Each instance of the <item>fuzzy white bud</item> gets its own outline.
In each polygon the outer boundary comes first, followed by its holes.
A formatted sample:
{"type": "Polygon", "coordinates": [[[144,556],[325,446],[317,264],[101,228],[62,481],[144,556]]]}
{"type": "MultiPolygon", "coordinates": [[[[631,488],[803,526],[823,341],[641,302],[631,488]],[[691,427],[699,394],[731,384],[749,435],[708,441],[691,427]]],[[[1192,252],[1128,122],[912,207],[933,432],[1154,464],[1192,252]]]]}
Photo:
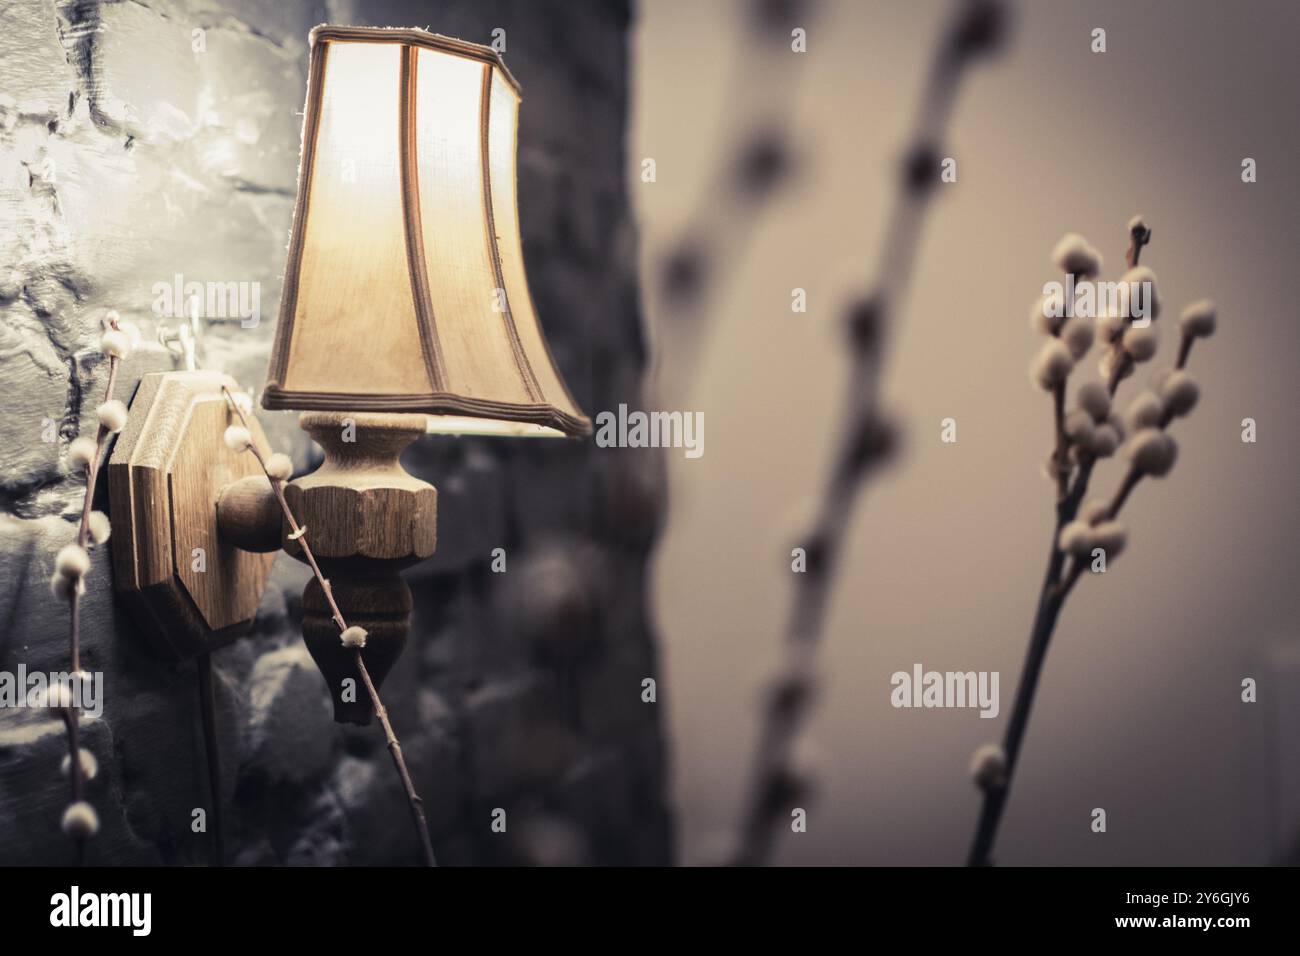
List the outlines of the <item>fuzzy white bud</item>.
{"type": "Polygon", "coordinates": [[[128,420],[128,411],[126,405],[121,400],[113,399],[100,405],[97,410],[97,415],[100,425],[111,433],[118,433],[124,428],[128,420]]]}
{"type": "Polygon", "coordinates": [[[130,354],[131,348],[130,339],[126,332],[110,328],[102,334],[100,341],[100,346],[102,353],[120,360],[125,358],[130,354]]]}
{"type": "Polygon", "coordinates": [[[1077,556],[1087,555],[1093,546],[1093,530],[1091,525],[1084,521],[1076,520],[1069,522],[1063,526],[1058,537],[1058,547],[1064,552],[1077,556]]]}
{"type": "Polygon", "coordinates": [[[1042,388],[1049,391],[1064,383],[1073,367],[1074,362],[1067,348],[1059,340],[1051,340],[1045,344],[1035,359],[1031,369],[1032,380],[1042,388]]]}
{"type": "Polygon", "coordinates": [[[88,520],[88,528],[91,540],[96,545],[102,544],[109,539],[111,532],[111,522],[107,515],[100,511],[91,511],[88,520]]]}
{"type": "Polygon", "coordinates": [[[995,744],[985,744],[976,749],[972,756],[969,771],[976,785],[982,789],[1000,788],[1006,785],[1007,765],[1006,755],[1002,748],[995,744]]]}
{"type": "Polygon", "coordinates": [[[1094,328],[1092,322],[1079,316],[1069,320],[1062,329],[1060,337],[1075,360],[1083,358],[1092,346],[1094,339],[1094,328]]]}
{"type": "Polygon", "coordinates": [[[1126,453],[1133,465],[1139,472],[1156,477],[1161,477],[1168,473],[1176,460],[1177,446],[1173,439],[1162,431],[1155,428],[1143,428],[1135,434],[1126,447],[1126,453]]]}
{"type": "Polygon", "coordinates": [[[251,447],[252,443],[251,435],[248,429],[239,425],[231,425],[224,432],[223,439],[228,448],[238,453],[246,451],[251,447]]]}
{"type": "Polygon", "coordinates": [[[1052,253],[1051,259],[1054,266],[1064,273],[1072,273],[1083,278],[1092,278],[1100,272],[1102,261],[1100,253],[1088,243],[1084,237],[1075,233],[1067,233],[1057,244],[1052,253]]]}
{"type": "Polygon", "coordinates": [[[266,459],[266,471],[270,478],[283,481],[287,481],[292,475],[293,467],[291,459],[284,453],[274,453],[266,459]]]}
{"type": "Polygon", "coordinates": [[[1120,436],[1113,427],[1108,424],[1101,424],[1094,427],[1088,446],[1090,451],[1098,458],[1107,458],[1113,455],[1120,445],[1120,436]]]}
{"type": "Polygon", "coordinates": [[[1177,370],[1168,376],[1160,386],[1160,394],[1169,413],[1177,417],[1187,415],[1197,403],[1199,396],[1199,388],[1196,383],[1185,371],[1177,370]]]}
{"type": "Polygon", "coordinates": [[[1180,323],[1183,335],[1191,338],[1208,337],[1216,330],[1216,308],[1213,302],[1207,299],[1202,299],[1187,306],[1180,315],[1180,323]]]}
{"type": "Polygon", "coordinates": [[[231,392],[235,406],[243,415],[248,416],[253,413],[253,403],[251,397],[245,392],[231,392]]]}
{"type": "Polygon", "coordinates": [[[1120,281],[1124,288],[1124,293],[1128,298],[1128,318],[1141,318],[1140,312],[1147,312],[1146,317],[1153,320],[1159,317],[1161,304],[1157,289],[1157,280],[1154,271],[1145,266],[1137,266],[1125,272],[1120,281]]]}
{"type": "Polygon", "coordinates": [[[1135,362],[1144,362],[1150,360],[1156,354],[1158,343],[1158,337],[1153,327],[1149,326],[1143,328],[1131,327],[1125,330],[1122,341],[1124,350],[1135,362]]]}
{"type": "Polygon", "coordinates": [[[98,449],[96,441],[86,436],[75,439],[69,446],[68,453],[68,462],[70,467],[75,470],[87,470],[95,460],[98,454],[98,449]]]}
{"type": "Polygon", "coordinates": [[[85,590],[83,577],[70,577],[56,572],[50,579],[50,586],[52,594],[57,598],[64,600],[69,600],[75,595],[84,594],[85,590]]]}
{"type": "Polygon", "coordinates": [[[62,830],[66,835],[75,839],[87,839],[96,835],[99,829],[99,820],[95,810],[90,804],[84,801],[79,801],[68,805],[62,819],[62,830]]]}
{"type": "Polygon", "coordinates": [[[1063,425],[1064,433],[1071,443],[1085,445],[1090,442],[1093,432],[1093,422],[1091,416],[1080,410],[1071,411],[1065,418],[1063,425]]]}
{"type": "MultiPolygon", "coordinates": [[[[84,749],[78,748],[81,776],[86,781],[93,780],[99,771],[97,761],[92,753],[84,749]]],[[[65,777],[70,775],[71,767],[71,754],[64,754],[61,764],[61,772],[65,777]]]]}
{"type": "Polygon", "coordinates": [[[1134,397],[1126,413],[1126,424],[1134,433],[1144,428],[1157,427],[1164,414],[1164,405],[1162,400],[1155,392],[1145,391],[1134,397]]]}
{"type": "Polygon", "coordinates": [[[61,548],[56,557],[56,573],[72,579],[84,577],[91,570],[91,559],[86,549],[75,543],[71,543],[61,548]]]}
{"type": "Polygon", "coordinates": [[[340,637],[343,645],[346,647],[365,648],[368,632],[359,626],[354,625],[348,627],[341,633],[340,637]]]}
{"type": "Polygon", "coordinates": [[[1109,394],[1105,386],[1098,382],[1087,382],[1078,389],[1077,398],[1078,406],[1090,415],[1095,422],[1104,422],[1110,413],[1111,401],[1109,394]]]}

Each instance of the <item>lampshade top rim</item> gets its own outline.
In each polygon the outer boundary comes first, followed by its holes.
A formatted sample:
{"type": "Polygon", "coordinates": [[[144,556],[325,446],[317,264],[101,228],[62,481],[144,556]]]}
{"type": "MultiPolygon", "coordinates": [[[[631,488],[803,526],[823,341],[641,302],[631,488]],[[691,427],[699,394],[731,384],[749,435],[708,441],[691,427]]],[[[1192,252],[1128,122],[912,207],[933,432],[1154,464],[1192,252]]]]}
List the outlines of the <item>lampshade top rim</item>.
{"type": "Polygon", "coordinates": [[[489,46],[415,28],[371,27],[322,24],[313,28],[310,33],[310,42],[313,49],[322,44],[333,41],[342,42],[376,42],[408,44],[467,57],[489,63],[499,70],[502,77],[517,95],[522,93],[521,85],[508,68],[499,52],[489,46]]]}

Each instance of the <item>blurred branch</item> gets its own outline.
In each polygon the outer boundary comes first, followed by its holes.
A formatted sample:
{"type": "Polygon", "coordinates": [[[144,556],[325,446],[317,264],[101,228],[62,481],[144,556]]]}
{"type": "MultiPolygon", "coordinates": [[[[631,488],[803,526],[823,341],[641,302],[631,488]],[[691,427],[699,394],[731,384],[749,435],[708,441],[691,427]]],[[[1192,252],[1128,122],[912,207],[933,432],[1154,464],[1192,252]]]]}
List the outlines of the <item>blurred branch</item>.
{"type": "Polygon", "coordinates": [[[792,762],[794,747],[816,696],[813,663],[836,570],[856,502],[870,472],[887,457],[894,443],[893,430],[877,412],[883,338],[891,316],[900,310],[915,261],[924,214],[939,179],[940,147],[966,68],[981,56],[998,48],[1005,32],[1007,12],[1003,0],[960,0],[944,29],[931,66],[903,166],[872,293],[848,307],[846,317],[853,364],[841,419],[839,447],[814,524],[804,538],[807,570],[797,577],[795,601],[788,620],[783,665],[766,699],[749,797],[733,861],[734,865],[757,865],[768,861],[779,823],[783,823],[794,800],[807,793],[809,781],[792,762]]]}
{"type": "Polygon", "coordinates": [[[656,354],[673,354],[673,392],[681,392],[692,377],[706,323],[706,311],[732,268],[741,261],[761,215],[794,177],[796,162],[790,129],[803,71],[801,57],[791,50],[791,29],[806,28],[815,20],[819,4],[814,0],[749,0],[746,6],[747,45],[736,59],[725,102],[749,111],[737,114],[727,148],[704,196],[692,206],[698,212],[679,237],[671,242],[655,276],[666,321],[660,327],[672,343],[656,350],[656,354]]]}

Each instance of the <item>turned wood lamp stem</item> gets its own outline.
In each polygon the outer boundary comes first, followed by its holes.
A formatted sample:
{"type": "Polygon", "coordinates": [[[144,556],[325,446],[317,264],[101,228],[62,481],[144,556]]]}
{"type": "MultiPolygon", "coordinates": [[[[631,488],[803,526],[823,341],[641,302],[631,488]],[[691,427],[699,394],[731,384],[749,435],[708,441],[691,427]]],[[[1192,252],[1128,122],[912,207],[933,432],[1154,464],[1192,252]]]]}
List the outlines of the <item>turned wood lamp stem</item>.
{"type": "MultiPolygon", "coordinates": [[[[420,414],[309,412],[301,414],[299,424],[325,449],[325,461],[317,471],[285,484],[283,492],[294,517],[309,537],[311,549],[346,623],[368,631],[362,658],[375,687],[381,684],[405,646],[410,620],[411,594],[399,571],[432,555],[436,546],[436,489],[406,472],[398,460],[403,449],[425,432],[425,417],[420,414]]],[[[338,625],[319,581],[313,576],[303,592],[303,635],[309,650],[330,687],[336,721],[366,725],[375,713],[353,651],[342,644],[338,625]]],[[[252,476],[226,486],[218,502],[218,527],[222,537],[245,550],[266,551],[282,547],[291,556],[306,562],[306,554],[282,515],[268,480],[252,476]]]]}

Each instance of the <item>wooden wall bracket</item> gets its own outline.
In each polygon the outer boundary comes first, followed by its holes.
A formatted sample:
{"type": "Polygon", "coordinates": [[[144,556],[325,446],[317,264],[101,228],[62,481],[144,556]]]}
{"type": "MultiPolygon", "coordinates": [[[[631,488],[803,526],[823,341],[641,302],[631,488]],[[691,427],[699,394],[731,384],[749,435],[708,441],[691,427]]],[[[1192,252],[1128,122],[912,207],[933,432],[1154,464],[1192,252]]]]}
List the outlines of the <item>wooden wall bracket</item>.
{"type": "MultiPolygon", "coordinates": [[[[147,374],[132,401],[129,424],[118,437],[108,468],[115,588],[163,658],[180,661],[213,651],[250,630],[277,549],[304,560],[300,541],[293,536],[270,485],[253,455],[231,450],[224,442],[224,430],[240,421],[222,389],[238,390],[235,381],[217,372],[190,371],[147,374]]],[[[299,423],[326,449],[322,468],[286,484],[283,492],[300,525],[308,529],[310,544],[345,619],[369,632],[362,658],[376,687],[401,655],[409,627],[412,595],[398,571],[431,555],[436,547],[436,489],[403,471],[398,458],[403,448],[424,433],[424,415],[316,412],[303,414],[299,423]]],[[[336,721],[366,724],[374,714],[369,697],[362,691],[354,652],[343,646],[323,590],[314,578],[303,593],[303,636],[330,689],[336,721]]],[[[250,417],[247,424],[259,449],[268,450],[260,425],[250,417]]]]}
{"type": "MultiPolygon", "coordinates": [[[[223,374],[198,370],[146,374],[132,400],[128,425],[118,437],[108,465],[109,508],[113,531],[111,542],[116,590],[160,655],[171,660],[186,660],[224,645],[248,631],[261,600],[274,555],[245,549],[264,541],[274,551],[278,535],[245,533],[237,547],[234,535],[218,532],[218,501],[232,485],[242,490],[235,498],[241,510],[279,520],[265,505],[271,490],[252,454],[231,451],[222,438],[226,427],[240,422],[221,389],[240,390],[234,380],[223,374]]],[[[254,419],[248,422],[259,448],[267,448],[264,434],[254,419]]]]}

